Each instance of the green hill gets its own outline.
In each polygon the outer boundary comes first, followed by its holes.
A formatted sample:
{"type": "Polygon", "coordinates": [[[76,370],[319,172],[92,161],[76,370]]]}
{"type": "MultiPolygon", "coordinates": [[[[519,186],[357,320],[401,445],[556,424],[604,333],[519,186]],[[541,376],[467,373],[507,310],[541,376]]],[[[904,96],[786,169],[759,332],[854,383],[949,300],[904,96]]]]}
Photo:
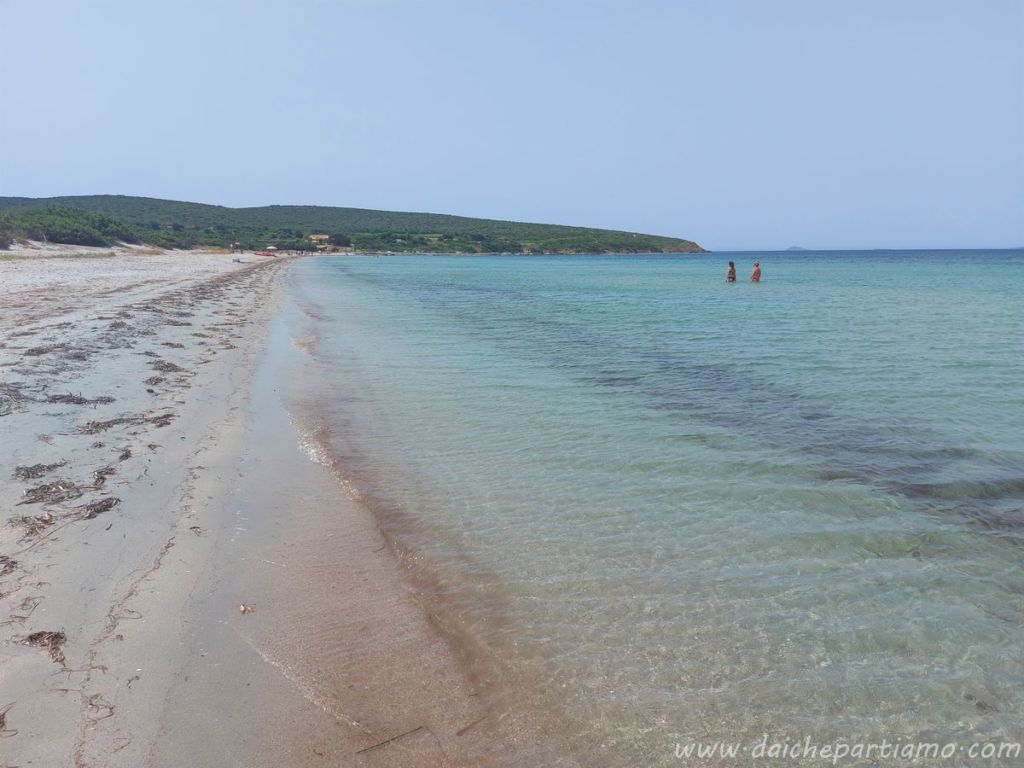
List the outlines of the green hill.
{"type": "Polygon", "coordinates": [[[227,246],[233,241],[250,250],[272,245],[288,249],[309,248],[308,234],[328,234],[338,245],[351,245],[358,250],[473,252],[517,252],[528,251],[568,253],[635,252],[700,252],[704,249],[692,241],[668,237],[600,229],[479,219],[439,214],[394,212],[319,206],[275,206],[239,208],[129,196],[99,195],[43,198],[0,197],[0,212],[9,214],[19,232],[46,236],[50,241],[105,245],[117,240],[144,242],[165,247],[227,246]]]}

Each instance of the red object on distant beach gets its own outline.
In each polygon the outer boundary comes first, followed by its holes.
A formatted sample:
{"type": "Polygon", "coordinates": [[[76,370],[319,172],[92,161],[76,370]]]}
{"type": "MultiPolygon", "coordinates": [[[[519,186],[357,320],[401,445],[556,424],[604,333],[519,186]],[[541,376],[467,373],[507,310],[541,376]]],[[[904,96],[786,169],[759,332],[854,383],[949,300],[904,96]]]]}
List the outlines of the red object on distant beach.
{"type": "Polygon", "coordinates": [[[272,257],[276,258],[276,254],[272,252],[268,251],[261,251],[256,253],[257,256],[272,257]]]}

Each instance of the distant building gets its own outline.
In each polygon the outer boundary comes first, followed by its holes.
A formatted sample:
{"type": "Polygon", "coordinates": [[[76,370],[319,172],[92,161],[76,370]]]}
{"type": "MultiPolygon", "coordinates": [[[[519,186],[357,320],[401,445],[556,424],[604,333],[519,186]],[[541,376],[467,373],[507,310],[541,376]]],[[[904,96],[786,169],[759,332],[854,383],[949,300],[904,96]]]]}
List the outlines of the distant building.
{"type": "Polygon", "coordinates": [[[308,236],[308,240],[314,243],[319,244],[329,242],[330,236],[326,234],[311,234],[308,236]]]}

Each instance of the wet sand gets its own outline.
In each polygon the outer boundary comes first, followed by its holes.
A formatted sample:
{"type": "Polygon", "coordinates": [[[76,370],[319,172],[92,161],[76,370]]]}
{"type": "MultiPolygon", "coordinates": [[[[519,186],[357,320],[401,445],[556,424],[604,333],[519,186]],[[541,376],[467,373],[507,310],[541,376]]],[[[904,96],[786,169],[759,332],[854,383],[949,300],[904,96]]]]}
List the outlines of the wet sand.
{"type": "Polygon", "coordinates": [[[0,495],[0,760],[5,765],[144,766],[388,766],[568,764],[467,660],[465,652],[431,617],[369,511],[345,492],[335,469],[303,450],[276,385],[288,372],[283,350],[292,343],[280,311],[288,258],[234,263],[230,255],[74,249],[0,259],[0,470],[5,478],[0,495]]]}

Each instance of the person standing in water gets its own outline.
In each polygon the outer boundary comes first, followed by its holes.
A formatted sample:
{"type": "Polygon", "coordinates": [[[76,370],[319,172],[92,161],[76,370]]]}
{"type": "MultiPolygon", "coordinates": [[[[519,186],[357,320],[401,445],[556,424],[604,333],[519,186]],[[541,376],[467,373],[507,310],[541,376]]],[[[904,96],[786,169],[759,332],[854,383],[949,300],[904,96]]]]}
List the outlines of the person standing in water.
{"type": "Polygon", "coordinates": [[[728,266],[726,278],[726,283],[732,283],[736,282],[736,273],[735,266],[733,261],[729,261],[728,266]]]}
{"type": "Polygon", "coordinates": [[[753,269],[750,278],[750,282],[755,283],[759,283],[761,278],[761,270],[759,262],[755,261],[753,265],[753,269]]]}

